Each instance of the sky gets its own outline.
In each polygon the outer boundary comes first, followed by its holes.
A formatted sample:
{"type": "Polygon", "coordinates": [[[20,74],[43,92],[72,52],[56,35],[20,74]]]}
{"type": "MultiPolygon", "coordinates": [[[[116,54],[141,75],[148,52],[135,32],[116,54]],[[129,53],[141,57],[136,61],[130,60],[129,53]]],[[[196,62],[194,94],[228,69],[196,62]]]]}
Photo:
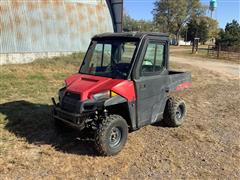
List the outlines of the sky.
{"type": "MultiPolygon", "coordinates": [[[[219,26],[220,28],[224,28],[227,22],[231,22],[234,19],[240,22],[240,0],[217,0],[217,7],[214,13],[213,14],[213,18],[217,20],[219,22],[219,26]]],[[[127,13],[133,18],[139,20],[139,19],[152,20],[153,17],[151,12],[153,8],[153,4],[156,0],[124,0],[124,8],[127,13]]],[[[202,4],[208,5],[209,4],[209,0],[201,0],[202,4]]],[[[206,15],[210,16],[210,11],[209,13],[208,11],[206,15]]]]}

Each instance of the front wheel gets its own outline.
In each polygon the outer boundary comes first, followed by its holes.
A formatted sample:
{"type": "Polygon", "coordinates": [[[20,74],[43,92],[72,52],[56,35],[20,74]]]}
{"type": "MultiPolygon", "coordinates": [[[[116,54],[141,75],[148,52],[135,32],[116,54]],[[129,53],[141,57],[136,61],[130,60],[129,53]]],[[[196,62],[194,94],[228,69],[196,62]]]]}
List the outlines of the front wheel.
{"type": "Polygon", "coordinates": [[[187,110],[186,109],[186,105],[184,101],[178,98],[170,97],[167,102],[166,105],[164,115],[164,121],[167,126],[172,127],[176,127],[181,126],[185,118],[187,110]]]}
{"type": "Polygon", "coordinates": [[[107,156],[115,155],[120,152],[123,148],[127,140],[128,132],[128,126],[125,119],[118,115],[110,115],[101,123],[97,131],[96,130],[95,140],[96,150],[100,155],[107,156]]]}

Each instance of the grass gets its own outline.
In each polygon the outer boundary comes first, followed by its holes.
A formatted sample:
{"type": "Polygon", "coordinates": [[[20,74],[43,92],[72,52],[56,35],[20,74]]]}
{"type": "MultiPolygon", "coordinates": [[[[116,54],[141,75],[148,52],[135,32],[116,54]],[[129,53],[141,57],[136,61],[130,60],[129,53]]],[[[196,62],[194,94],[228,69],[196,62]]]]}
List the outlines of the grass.
{"type": "Polygon", "coordinates": [[[0,100],[0,157],[7,153],[6,149],[10,149],[16,144],[15,141],[19,141],[19,139],[23,138],[30,142],[36,142],[41,141],[48,142],[55,138],[54,134],[46,139],[44,135],[47,132],[52,133],[51,129],[53,129],[50,116],[51,110],[51,97],[56,96],[58,90],[62,85],[66,77],[77,72],[81,63],[83,58],[83,54],[73,54],[73,55],[61,57],[57,57],[52,59],[39,59],[33,62],[33,63],[17,65],[6,65],[0,66],[0,93],[1,91],[0,100]]]}
{"type": "MultiPolygon", "coordinates": [[[[209,71],[203,71],[198,68],[194,69],[189,67],[193,74],[193,89],[183,95],[189,104],[189,115],[185,125],[177,129],[157,127],[147,127],[130,135],[125,150],[119,155],[115,157],[91,157],[94,153],[93,146],[90,142],[80,141],[67,134],[60,135],[56,134],[51,116],[51,103],[50,98],[55,95],[62,85],[64,78],[78,71],[83,55],[78,53],[71,56],[51,59],[41,59],[29,64],[0,66],[0,144],[0,179],[47,179],[77,179],[87,177],[94,178],[98,177],[107,179],[115,177],[134,177],[139,175],[140,179],[149,173],[163,174],[180,176],[183,169],[188,170],[186,177],[198,178],[199,177],[214,178],[234,173],[238,171],[237,148],[237,140],[234,141],[233,135],[237,133],[239,128],[234,124],[238,119],[233,116],[237,111],[238,100],[237,82],[222,80],[223,76],[219,77],[209,71]],[[224,133],[230,136],[225,137],[227,142],[223,147],[224,133]],[[223,167],[230,171],[218,171],[219,167],[223,167]],[[210,102],[209,106],[203,105],[206,100],[210,102]],[[150,142],[146,142],[146,136],[150,136],[150,142]],[[152,170],[152,161],[157,170],[152,170]],[[206,158],[206,162],[201,160],[206,158]],[[166,167],[161,172],[162,167],[166,167]]],[[[184,65],[170,65],[174,68],[182,69],[189,68],[184,65]]]]}
{"type": "Polygon", "coordinates": [[[206,58],[210,60],[212,59],[213,60],[228,62],[232,62],[239,63],[239,59],[232,59],[234,58],[229,59],[225,57],[220,57],[218,60],[216,56],[209,56],[208,53],[207,47],[204,45],[203,45],[199,47],[198,52],[199,53],[193,54],[192,53],[192,47],[188,46],[170,46],[170,54],[175,56],[182,57],[187,57],[185,56],[196,58],[206,58]]]}
{"type": "MultiPolygon", "coordinates": [[[[192,49],[190,48],[183,48],[186,50],[182,51],[170,53],[175,55],[178,56],[185,56],[198,57],[209,58],[207,55],[207,50],[201,49],[199,49],[197,54],[192,54],[192,49]]],[[[176,49],[178,48],[173,48],[176,49]]]]}
{"type": "Polygon", "coordinates": [[[69,56],[63,57],[58,57],[51,59],[39,59],[30,64],[14,65],[4,65],[0,67],[1,74],[0,79],[0,93],[1,91],[0,103],[1,103],[13,100],[17,100],[26,99],[43,102],[49,102],[50,97],[54,95],[59,87],[63,84],[64,78],[78,71],[78,70],[83,58],[83,54],[74,54],[69,56]]]}

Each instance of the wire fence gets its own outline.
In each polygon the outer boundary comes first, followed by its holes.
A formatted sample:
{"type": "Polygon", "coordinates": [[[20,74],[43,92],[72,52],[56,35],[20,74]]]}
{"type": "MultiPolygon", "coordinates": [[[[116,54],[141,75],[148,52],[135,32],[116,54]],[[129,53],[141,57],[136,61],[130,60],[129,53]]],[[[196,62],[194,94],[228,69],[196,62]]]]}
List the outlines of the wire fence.
{"type": "Polygon", "coordinates": [[[207,55],[214,58],[220,59],[224,59],[231,60],[240,61],[240,52],[235,52],[231,51],[231,50],[230,46],[229,48],[225,48],[224,50],[221,50],[221,46],[209,45],[207,51],[207,55]]]}

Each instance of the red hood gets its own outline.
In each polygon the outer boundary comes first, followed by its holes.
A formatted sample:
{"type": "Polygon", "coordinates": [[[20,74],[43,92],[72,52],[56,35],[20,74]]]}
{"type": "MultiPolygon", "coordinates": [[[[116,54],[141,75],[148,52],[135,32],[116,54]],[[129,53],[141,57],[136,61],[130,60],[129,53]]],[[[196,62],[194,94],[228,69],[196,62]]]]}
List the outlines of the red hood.
{"type": "Polygon", "coordinates": [[[111,78],[97,76],[81,74],[75,74],[71,76],[67,78],[66,77],[67,91],[68,91],[80,94],[81,96],[81,100],[85,100],[89,98],[91,94],[97,93],[105,91],[110,90],[115,86],[124,81],[126,80],[113,79],[111,78]]]}

